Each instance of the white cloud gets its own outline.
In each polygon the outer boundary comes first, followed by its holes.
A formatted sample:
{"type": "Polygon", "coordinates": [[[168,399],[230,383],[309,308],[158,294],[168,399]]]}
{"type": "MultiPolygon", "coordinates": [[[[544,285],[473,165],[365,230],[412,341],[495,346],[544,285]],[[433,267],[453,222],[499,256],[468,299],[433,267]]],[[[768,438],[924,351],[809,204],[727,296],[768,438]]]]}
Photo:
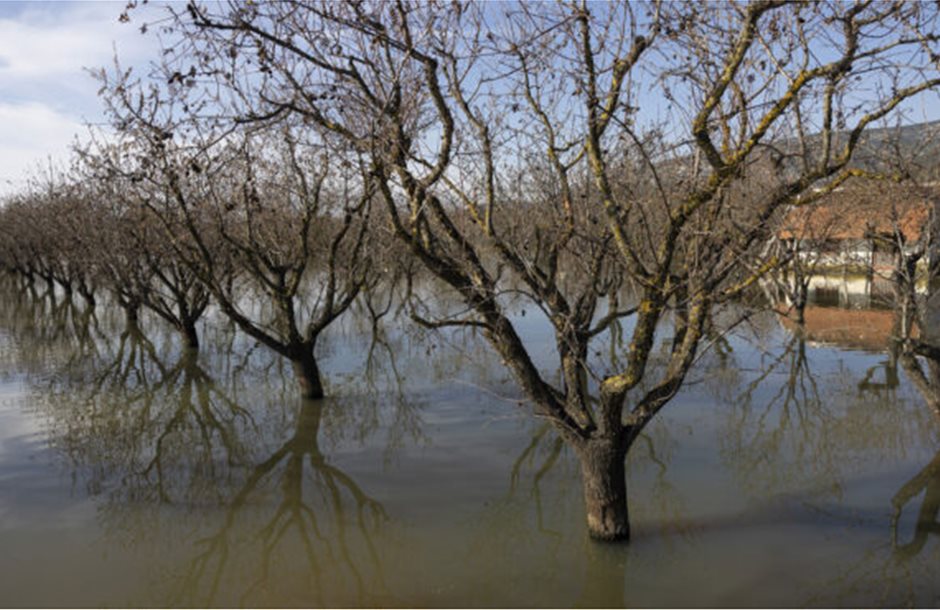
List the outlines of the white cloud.
{"type": "Polygon", "coordinates": [[[87,70],[111,66],[116,51],[124,66],[140,66],[157,57],[158,42],[153,35],[140,35],[139,26],[162,15],[165,7],[149,5],[133,12],[131,24],[120,23],[118,19],[125,2],[28,2],[24,3],[4,3],[0,12],[0,195],[9,193],[22,183],[23,172],[45,162],[48,157],[63,161],[76,134],[85,133],[85,123],[101,123],[103,118],[97,92],[99,86],[87,70]]]}
{"type": "Polygon", "coordinates": [[[22,188],[25,175],[50,160],[57,165],[67,163],[69,148],[75,137],[85,129],[80,119],[59,112],[46,105],[34,102],[22,104],[10,104],[0,103],[0,195],[9,194],[22,188]]]}
{"type": "Polygon", "coordinates": [[[4,40],[0,73],[4,80],[13,79],[39,78],[78,72],[85,62],[98,63],[107,57],[107,48],[85,28],[90,27],[101,33],[101,24],[93,22],[81,24],[72,22],[47,26],[35,23],[24,23],[8,19],[0,21],[0,39],[4,40]]]}

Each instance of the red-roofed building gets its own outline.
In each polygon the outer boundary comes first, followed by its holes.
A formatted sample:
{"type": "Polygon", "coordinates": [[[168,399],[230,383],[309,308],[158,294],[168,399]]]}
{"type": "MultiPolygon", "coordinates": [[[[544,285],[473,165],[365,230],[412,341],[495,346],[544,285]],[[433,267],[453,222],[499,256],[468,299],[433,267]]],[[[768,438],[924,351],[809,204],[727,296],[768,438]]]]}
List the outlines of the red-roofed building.
{"type": "Polygon", "coordinates": [[[937,210],[940,203],[940,187],[920,188],[879,181],[866,181],[831,193],[821,200],[802,206],[793,206],[785,216],[776,234],[777,238],[786,244],[790,252],[798,252],[803,260],[810,259],[820,268],[848,268],[883,274],[890,273],[894,268],[899,249],[907,254],[921,247],[926,249],[925,259],[937,259],[937,210]]]}

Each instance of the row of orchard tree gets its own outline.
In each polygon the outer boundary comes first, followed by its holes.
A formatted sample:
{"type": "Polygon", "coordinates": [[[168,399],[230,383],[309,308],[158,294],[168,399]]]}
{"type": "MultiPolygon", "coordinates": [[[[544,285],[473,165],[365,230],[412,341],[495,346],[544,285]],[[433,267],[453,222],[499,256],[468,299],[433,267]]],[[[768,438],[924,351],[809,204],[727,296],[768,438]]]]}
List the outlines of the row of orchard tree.
{"type": "Polygon", "coordinates": [[[792,204],[809,205],[864,172],[853,159],[867,129],[902,119],[915,100],[932,99],[940,82],[940,6],[917,2],[785,2],[503,3],[291,0],[274,3],[191,3],[170,11],[154,28],[166,45],[146,76],[118,64],[99,73],[111,126],[78,152],[74,174],[6,202],[0,222],[2,264],[26,277],[56,283],[89,299],[105,288],[132,317],[145,306],[179,328],[187,344],[196,345],[194,325],[210,298],[241,330],[292,362],[307,397],[324,393],[315,357],[316,337],[365,290],[401,268],[422,269],[463,306],[414,308],[414,316],[427,325],[472,327],[481,331],[523,389],[535,413],[551,422],[580,459],[589,531],[600,539],[629,537],[623,457],[644,426],[676,395],[715,326],[715,310],[733,301],[782,261],[767,245],[776,219],[792,204]],[[557,370],[539,369],[511,314],[510,298],[543,310],[554,331],[557,370]],[[591,357],[609,329],[627,318],[630,336],[616,368],[591,357]],[[632,299],[618,297],[628,285],[632,299]]]}
{"type": "Polygon", "coordinates": [[[354,175],[330,161],[328,152],[303,145],[288,132],[239,134],[216,149],[199,142],[199,151],[188,146],[167,152],[158,167],[153,156],[130,157],[137,142],[111,142],[79,152],[75,169],[68,176],[50,177],[11,200],[0,210],[4,235],[3,263],[30,283],[38,281],[61,288],[68,297],[77,291],[92,307],[98,292],[105,290],[134,322],[144,307],[177,328],[186,347],[198,348],[196,324],[212,301],[246,333],[293,362],[305,397],[322,398],[323,388],[314,354],[317,337],[378,275],[374,262],[380,250],[377,228],[366,238],[372,195],[354,175]]]}

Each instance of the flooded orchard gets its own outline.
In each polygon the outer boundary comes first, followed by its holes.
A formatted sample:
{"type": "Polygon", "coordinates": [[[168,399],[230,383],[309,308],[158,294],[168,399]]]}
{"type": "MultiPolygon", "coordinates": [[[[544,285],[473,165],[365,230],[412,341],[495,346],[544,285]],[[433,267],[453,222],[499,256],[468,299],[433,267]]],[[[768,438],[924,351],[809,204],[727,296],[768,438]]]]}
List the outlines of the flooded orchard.
{"type": "MultiPolygon", "coordinates": [[[[934,606],[940,603],[940,420],[910,377],[913,364],[889,348],[893,311],[828,302],[807,307],[805,331],[797,332],[771,310],[757,311],[727,334],[714,337],[677,398],[648,425],[627,456],[632,536],[630,544],[595,543],[587,534],[577,458],[548,423],[530,415],[525,397],[485,340],[469,328],[430,333],[398,323],[373,333],[371,318],[357,306],[327,333],[316,349],[330,397],[319,401],[299,399],[290,365],[212,313],[200,324],[201,352],[181,351],[174,331],[143,314],[138,327],[128,326],[120,309],[100,303],[94,310],[23,290],[6,280],[0,289],[0,586],[5,606],[934,606]]],[[[549,323],[535,311],[516,311],[514,318],[532,354],[553,338],[549,323]]],[[[607,337],[594,358],[617,357],[607,337]]]]}
{"type": "MultiPolygon", "coordinates": [[[[355,1],[147,4],[133,0],[108,18],[152,42],[151,50],[121,54],[92,24],[79,29],[102,59],[84,63],[97,91],[99,111],[60,162],[44,162],[21,181],[0,179],[0,599],[15,606],[254,607],[940,606],[940,374],[939,301],[940,266],[940,122],[931,101],[940,90],[940,3],[639,1],[616,3],[355,1]]],[[[52,9],[10,10],[18,31],[60,33],[52,9]]],[[[78,119],[47,124],[43,136],[62,140],[78,119]]],[[[53,105],[83,110],[91,105],[56,95],[53,105]]]]}

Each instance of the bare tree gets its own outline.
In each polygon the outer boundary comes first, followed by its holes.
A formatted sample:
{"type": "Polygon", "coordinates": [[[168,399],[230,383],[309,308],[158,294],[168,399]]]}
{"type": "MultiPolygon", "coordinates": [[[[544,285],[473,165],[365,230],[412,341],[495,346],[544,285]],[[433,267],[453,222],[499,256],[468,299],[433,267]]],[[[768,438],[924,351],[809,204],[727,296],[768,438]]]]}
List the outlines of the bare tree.
{"type": "Polygon", "coordinates": [[[426,323],[478,327],[510,368],[539,415],[551,421],[580,457],[589,531],[600,539],[629,537],[623,456],[648,422],[678,392],[711,325],[713,309],[739,296],[778,261],[760,256],[770,232],[769,219],[798,198],[805,206],[862,170],[850,164],[862,134],[913,96],[936,88],[937,7],[915,3],[657,3],[593,6],[586,3],[443,6],[403,2],[386,2],[187,5],[169,28],[183,43],[167,49],[163,88],[176,91],[190,110],[211,96],[212,103],[196,111],[261,128],[286,121],[303,124],[369,161],[368,181],[378,185],[392,227],[426,268],[461,296],[468,313],[426,323]],[[527,300],[543,311],[554,327],[561,384],[553,384],[537,365],[513,323],[508,295],[527,300]],[[623,366],[615,370],[592,364],[590,346],[617,320],[631,315],[633,323],[623,366]],[[624,307],[610,295],[624,277],[637,288],[635,307],[624,307]],[[771,180],[750,171],[759,160],[779,168],[771,180]],[[664,355],[653,350],[658,332],[673,336],[664,355]],[[660,103],[661,118],[648,106],[660,103]]]}
{"type": "Polygon", "coordinates": [[[356,167],[331,160],[328,149],[304,142],[287,126],[267,132],[231,131],[223,141],[198,131],[206,126],[184,114],[176,142],[159,115],[173,104],[156,96],[143,101],[131,98],[126,80],[111,88],[110,109],[129,125],[119,142],[101,145],[85,157],[98,176],[120,191],[124,213],[148,218],[139,226],[157,231],[163,250],[145,251],[144,263],[177,300],[192,307],[173,316],[168,302],[148,292],[145,299],[155,311],[185,329],[193,315],[205,307],[204,295],[196,302],[189,298],[203,287],[242,331],[292,362],[305,398],[322,398],[324,390],[314,352],[317,339],[326,327],[349,307],[367,281],[369,269],[364,250],[371,189],[360,180],[349,181],[356,167]],[[166,268],[157,260],[170,251],[174,266],[166,268]]]}
{"type": "MultiPolygon", "coordinates": [[[[95,216],[99,225],[97,233],[96,265],[106,277],[109,285],[118,302],[126,311],[130,320],[136,320],[140,307],[146,308],[171,325],[180,335],[186,348],[198,349],[199,341],[196,325],[209,305],[210,295],[208,288],[176,254],[159,220],[143,207],[129,205],[124,181],[117,177],[107,179],[95,173],[100,167],[93,166],[91,155],[84,154],[83,158],[91,164],[91,173],[85,183],[89,198],[93,199],[101,211],[95,216]]],[[[214,253],[220,272],[230,269],[222,252],[215,248],[214,253]]]]}
{"type": "Polygon", "coordinates": [[[805,324],[805,311],[809,301],[809,289],[815,275],[835,266],[846,266],[850,262],[840,259],[833,241],[838,235],[838,230],[845,221],[840,215],[842,208],[827,210],[820,204],[811,206],[795,206],[784,214],[778,229],[772,239],[781,264],[771,275],[774,289],[781,294],[795,315],[796,323],[805,324]]]}
{"type": "Polygon", "coordinates": [[[55,301],[56,285],[61,288],[66,299],[70,301],[76,286],[90,304],[94,304],[92,272],[86,233],[76,230],[76,224],[89,223],[87,202],[80,197],[73,186],[51,177],[41,184],[33,182],[27,190],[12,199],[3,209],[3,232],[8,267],[25,275],[31,283],[38,275],[46,284],[47,294],[55,301]]]}

